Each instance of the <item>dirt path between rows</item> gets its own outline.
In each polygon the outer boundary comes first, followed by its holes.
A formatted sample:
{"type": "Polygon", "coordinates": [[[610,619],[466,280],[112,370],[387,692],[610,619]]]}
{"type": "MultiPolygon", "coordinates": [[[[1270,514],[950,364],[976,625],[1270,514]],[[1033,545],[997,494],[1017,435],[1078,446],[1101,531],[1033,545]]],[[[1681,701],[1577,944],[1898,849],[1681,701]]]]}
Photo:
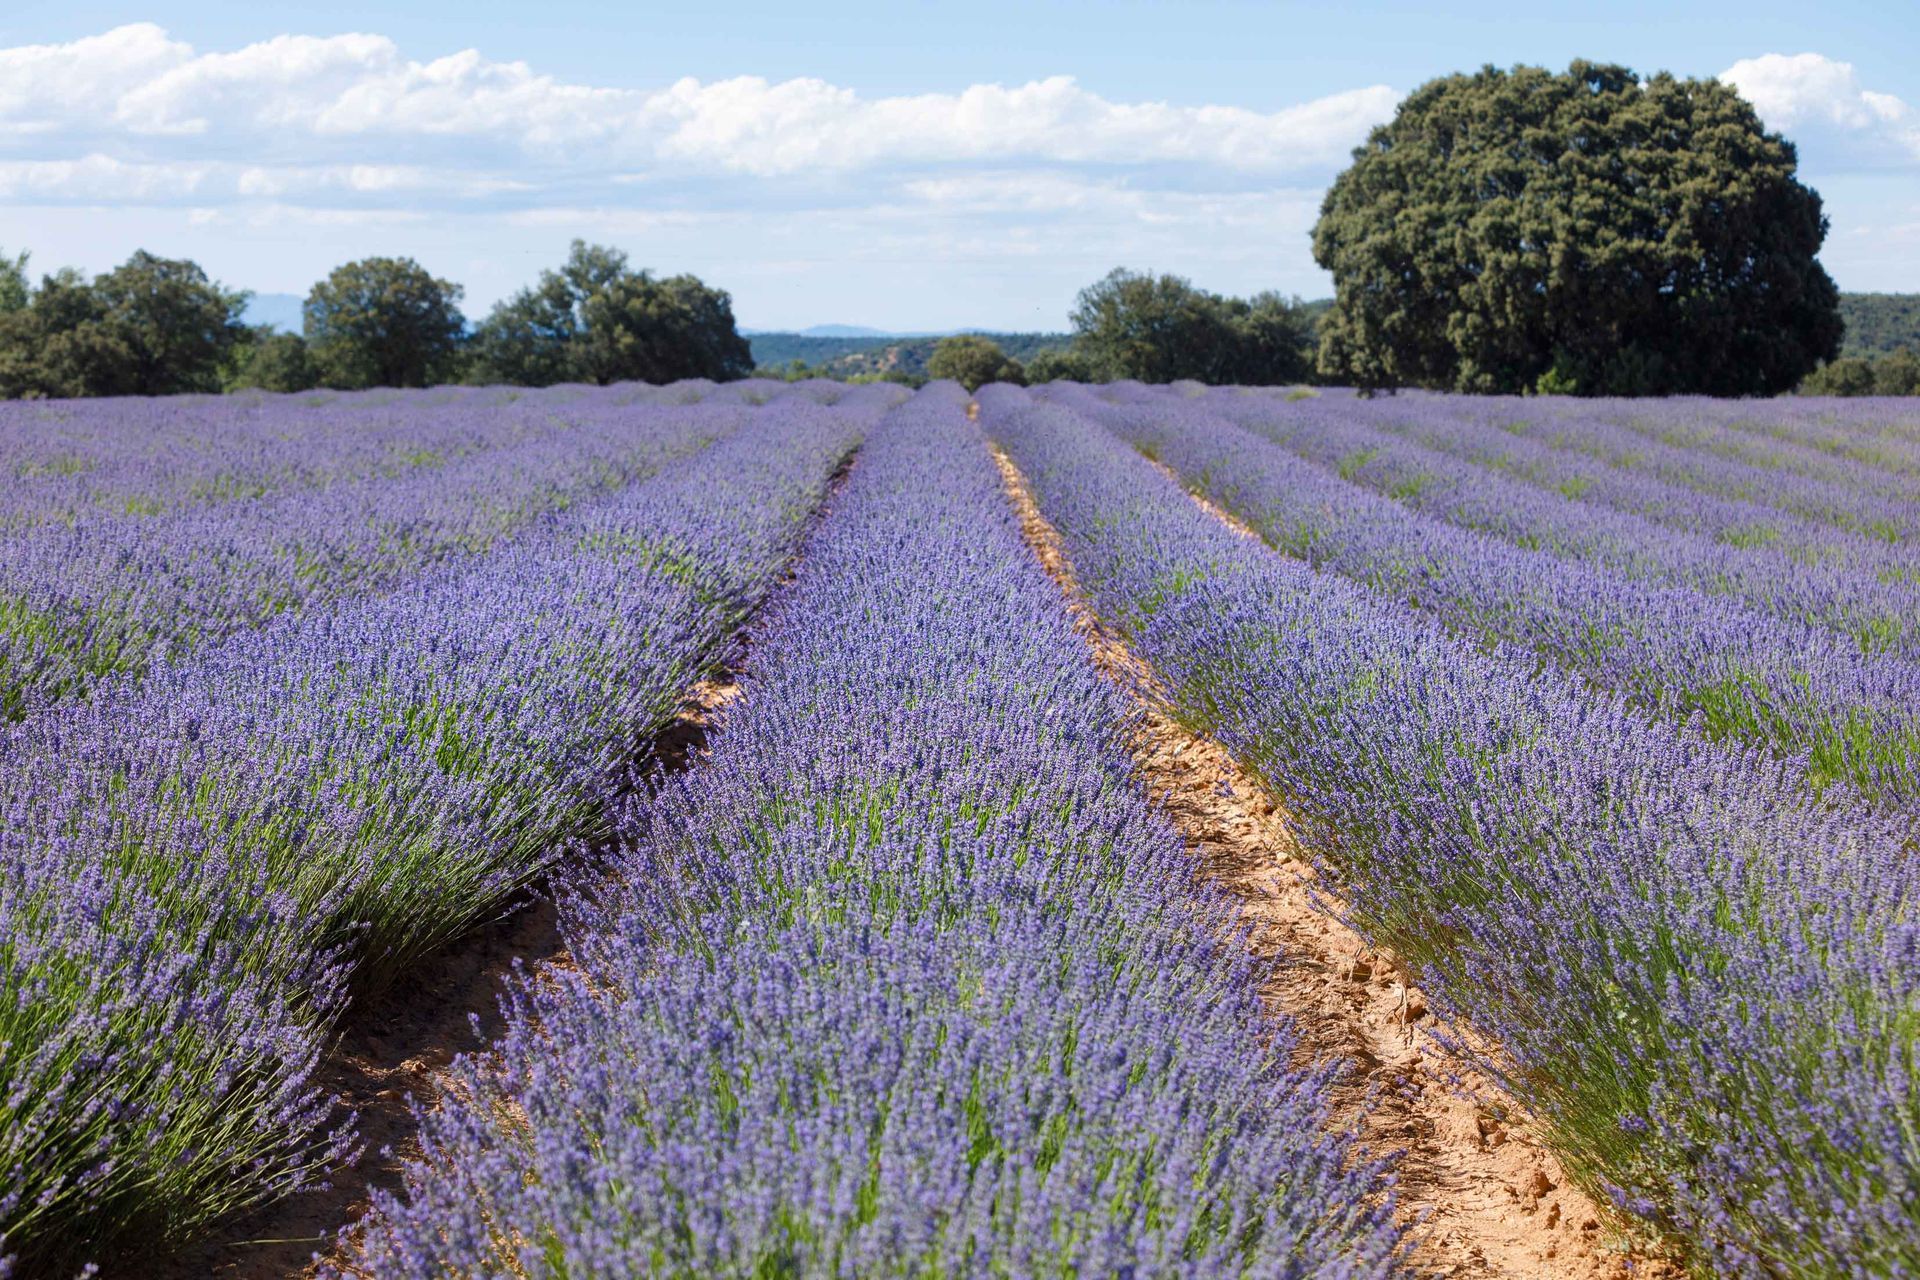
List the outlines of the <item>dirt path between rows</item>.
{"type": "MultiPolygon", "coordinates": [[[[1292,839],[1288,818],[1216,742],[1185,730],[1167,714],[1164,693],[1150,668],[1095,616],[1081,593],[1057,533],[1041,513],[1014,462],[996,445],[992,451],[1030,546],[1061,590],[1099,668],[1137,698],[1144,717],[1131,747],[1141,779],[1192,849],[1203,875],[1227,890],[1241,907],[1257,954],[1278,960],[1261,994],[1270,1011],[1293,1019],[1302,1063],[1340,1058],[1349,1065],[1336,1090],[1337,1123],[1356,1129],[1366,1154],[1395,1158],[1397,1216],[1412,1229],[1414,1270],[1447,1276],[1512,1278],[1656,1276],[1672,1274],[1664,1265],[1630,1255],[1611,1219],[1569,1182],[1515,1101],[1489,1079],[1440,1047],[1426,1000],[1392,956],[1370,948],[1332,913],[1340,909],[1292,839]]],[[[1250,531],[1210,505],[1208,509],[1247,536],[1250,531]]]]}
{"type": "MultiPolygon", "coordinates": [[[[323,1062],[316,1084],[339,1098],[342,1109],[356,1111],[363,1154],[354,1166],[333,1172],[330,1184],[237,1216],[206,1240],[165,1260],[104,1270],[102,1274],[154,1280],[288,1280],[315,1276],[319,1257],[343,1263],[342,1231],[355,1232],[375,1189],[398,1191],[407,1162],[420,1153],[414,1101],[433,1109],[453,1085],[448,1069],[456,1055],[484,1049],[505,1029],[499,999],[515,974],[563,971],[571,966],[552,897],[538,888],[515,903],[497,919],[428,958],[379,997],[349,1012],[338,1043],[323,1062]]],[[[832,475],[825,494],[796,541],[797,550],[740,629],[715,672],[689,689],[673,721],[653,738],[649,748],[660,773],[669,775],[697,764],[735,698],[765,609],[785,592],[809,543],[839,495],[858,455],[852,455],[832,475]]]]}

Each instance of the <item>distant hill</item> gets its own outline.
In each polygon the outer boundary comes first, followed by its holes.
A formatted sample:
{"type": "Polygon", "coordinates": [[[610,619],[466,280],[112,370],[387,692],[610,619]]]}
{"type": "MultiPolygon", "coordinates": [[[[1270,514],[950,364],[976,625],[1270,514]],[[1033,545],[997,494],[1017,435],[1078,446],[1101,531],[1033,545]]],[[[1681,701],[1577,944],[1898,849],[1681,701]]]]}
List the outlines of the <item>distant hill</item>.
{"type": "Polygon", "coordinates": [[[1920,350],[1920,294],[1856,293],[1841,295],[1840,309],[1846,328],[1842,343],[1843,356],[1875,357],[1902,350],[1920,350]]]}
{"type": "Polygon", "coordinates": [[[303,327],[303,298],[296,294],[254,294],[243,313],[244,322],[250,325],[268,325],[285,332],[300,333],[303,327]]]}
{"type": "Polygon", "coordinates": [[[799,331],[800,336],[824,338],[886,338],[902,336],[918,336],[897,334],[890,331],[855,325],[835,324],[819,324],[799,331]]]}
{"type": "MultiPolygon", "coordinates": [[[[836,337],[796,333],[755,333],[748,337],[756,367],[779,368],[797,359],[810,366],[824,367],[837,376],[897,372],[922,376],[939,336],[836,337]]],[[[985,333],[1014,358],[1025,361],[1044,348],[1065,348],[1072,338],[1066,333],[985,333]]]]}

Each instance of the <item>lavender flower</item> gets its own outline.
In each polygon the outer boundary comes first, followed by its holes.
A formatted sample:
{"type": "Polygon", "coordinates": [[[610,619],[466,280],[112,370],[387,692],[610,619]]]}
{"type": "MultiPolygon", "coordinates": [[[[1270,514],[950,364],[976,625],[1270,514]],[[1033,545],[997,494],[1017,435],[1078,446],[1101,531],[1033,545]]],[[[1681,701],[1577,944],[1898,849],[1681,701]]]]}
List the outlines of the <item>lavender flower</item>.
{"type": "Polygon", "coordinates": [[[353,1261],[378,1276],[659,1274],[1364,1276],[1390,1273],[1398,1248],[1374,1165],[1353,1166],[1348,1140],[1328,1129],[1328,1069],[1290,1070],[1291,1030],[1262,1019],[1254,971],[1224,904],[1193,883],[1177,838],[1142,800],[1125,755],[1126,705],[1099,677],[1014,522],[983,444],[952,387],[934,387],[878,427],[752,655],[751,675],[706,765],[628,809],[617,876],[570,904],[568,936],[582,972],[553,986],[522,986],[508,1036],[493,1054],[463,1061],[465,1098],[425,1118],[425,1153],[400,1196],[380,1196],[353,1261]]]}
{"type": "Polygon", "coordinates": [[[1756,1276],[1900,1275],[1920,1269],[1920,1045],[1920,873],[1909,823],[1874,814],[1838,793],[1816,798],[1795,766],[1757,750],[1736,750],[1636,711],[1621,697],[1543,667],[1528,650],[1458,638],[1398,600],[1286,557],[1226,530],[1118,439],[1076,415],[1012,389],[989,389],[981,417],[1021,464],[1101,611],[1122,625],[1167,683],[1179,713],[1215,735],[1288,804],[1366,933],[1411,962],[1442,1011],[1469,1020],[1503,1048],[1507,1084],[1540,1115],[1569,1170],[1588,1187],[1687,1247],[1700,1274],[1756,1276]]]}

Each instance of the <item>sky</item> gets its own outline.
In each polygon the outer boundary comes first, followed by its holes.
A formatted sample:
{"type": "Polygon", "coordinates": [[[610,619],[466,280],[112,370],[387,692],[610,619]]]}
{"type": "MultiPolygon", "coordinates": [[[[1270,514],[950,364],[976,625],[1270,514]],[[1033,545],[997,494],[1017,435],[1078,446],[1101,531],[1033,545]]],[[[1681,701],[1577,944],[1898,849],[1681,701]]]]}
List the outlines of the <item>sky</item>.
{"type": "Polygon", "coordinates": [[[1352,149],[1420,82],[1487,63],[1562,66],[1576,57],[1730,81],[1800,147],[1801,175],[1825,196],[1833,226],[1821,258],[1844,290],[1920,291],[1920,7],[1899,0],[1558,6],[1462,0],[1448,6],[1024,0],[675,4],[566,0],[294,4],[11,0],[0,12],[0,251],[31,250],[34,268],[108,269],[137,249],[197,260],[228,286],[295,295],[351,257],[405,254],[464,287],[474,317],[560,260],[573,237],[617,245],[658,272],[690,271],[732,292],[740,323],[762,329],[845,322],[899,330],[1062,328],[1076,291],[1115,266],[1175,272],[1221,292],[1331,293],[1308,247],[1321,195],[1352,149]]]}

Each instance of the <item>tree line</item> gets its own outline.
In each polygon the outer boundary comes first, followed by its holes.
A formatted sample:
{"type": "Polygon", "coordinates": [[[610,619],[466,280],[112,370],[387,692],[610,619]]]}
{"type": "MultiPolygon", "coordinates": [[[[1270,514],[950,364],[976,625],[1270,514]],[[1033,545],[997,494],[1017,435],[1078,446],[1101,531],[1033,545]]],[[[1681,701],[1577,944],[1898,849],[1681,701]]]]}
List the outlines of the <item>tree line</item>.
{"type": "MultiPolygon", "coordinates": [[[[956,379],[970,389],[995,381],[1023,384],[1067,380],[1101,382],[1126,379],[1160,383],[1189,380],[1211,384],[1275,385],[1309,381],[1314,375],[1315,321],[1325,306],[1267,291],[1244,299],[1212,293],[1179,276],[1118,269],[1081,291],[1071,314],[1072,332],[1064,345],[1043,348],[1024,361],[1012,357],[987,335],[967,334],[940,339],[926,364],[927,377],[956,379]]],[[[821,370],[804,366],[761,372],[790,377],[820,376],[821,370]]]]}
{"type": "Polygon", "coordinates": [[[285,333],[243,322],[249,293],[227,289],[193,262],[136,252],[123,266],[91,278],[67,268],[30,283],[28,256],[0,257],[0,397],[66,397],[220,392],[251,388],[290,393],[314,388],[422,387],[454,381],[542,386],[560,382],[671,381],[683,378],[736,379],[752,372],[749,347],[736,328],[729,295],[688,274],[663,277],[633,267],[618,249],[575,241],[564,264],[493,308],[486,318],[471,328],[459,306],[464,290],[407,258],[372,257],[345,264],[314,285],[303,303],[301,333],[285,333]]]}

